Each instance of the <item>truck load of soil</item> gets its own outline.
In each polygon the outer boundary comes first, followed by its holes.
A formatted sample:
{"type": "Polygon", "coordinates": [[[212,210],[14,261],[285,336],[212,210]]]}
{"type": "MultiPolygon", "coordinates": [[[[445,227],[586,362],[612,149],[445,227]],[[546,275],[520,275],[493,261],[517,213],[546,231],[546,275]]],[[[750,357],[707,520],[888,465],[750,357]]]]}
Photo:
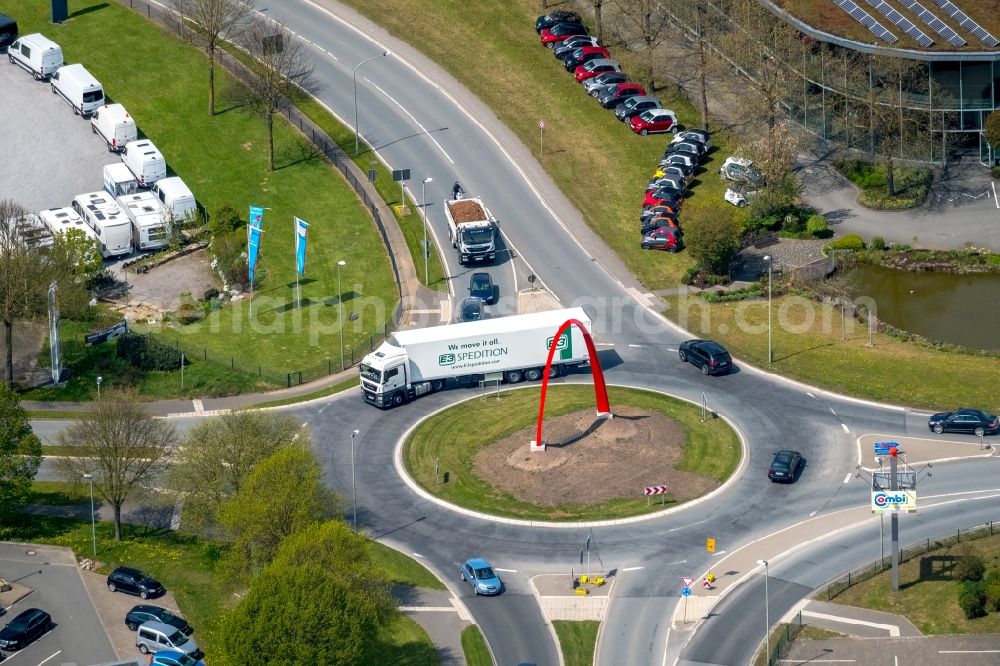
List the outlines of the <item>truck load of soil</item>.
{"type": "Polygon", "coordinates": [[[486,220],[487,216],[485,211],[479,202],[474,200],[459,200],[447,202],[453,220],[457,224],[486,220]]]}

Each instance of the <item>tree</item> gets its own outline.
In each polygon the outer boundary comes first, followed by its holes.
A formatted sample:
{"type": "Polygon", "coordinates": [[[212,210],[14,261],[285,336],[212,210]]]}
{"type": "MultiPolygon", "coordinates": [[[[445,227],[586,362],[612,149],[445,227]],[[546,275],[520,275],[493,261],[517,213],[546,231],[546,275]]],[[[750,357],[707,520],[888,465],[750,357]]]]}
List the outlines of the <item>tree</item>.
{"type": "Polygon", "coordinates": [[[13,508],[17,504],[23,502],[30,492],[32,483],[41,463],[41,444],[37,436],[33,434],[27,415],[20,405],[17,394],[4,385],[0,384],[0,513],[13,508]]]}
{"type": "Polygon", "coordinates": [[[753,141],[738,151],[739,155],[750,159],[763,178],[763,183],[755,188],[756,192],[750,199],[752,216],[761,217],[793,203],[800,190],[793,173],[793,167],[799,148],[799,140],[791,123],[786,117],[778,121],[770,134],[753,141]]]}
{"type": "Polygon", "coordinates": [[[219,515],[221,525],[226,529],[234,543],[228,556],[231,571],[247,573],[258,571],[270,562],[283,539],[298,530],[340,514],[339,500],[323,485],[321,468],[314,454],[303,446],[285,446],[260,462],[245,480],[238,492],[221,504],[219,515]]]}
{"type": "Polygon", "coordinates": [[[285,101],[293,103],[318,89],[313,76],[313,66],[302,47],[300,42],[284,25],[274,23],[262,17],[255,17],[249,23],[242,37],[244,47],[256,62],[250,69],[246,83],[245,94],[247,107],[265,119],[268,138],[268,166],[270,171],[275,171],[273,129],[273,117],[285,101]]]}
{"type": "Polygon", "coordinates": [[[739,248],[739,228],[731,211],[727,210],[725,214],[718,212],[707,214],[703,212],[696,212],[685,220],[685,232],[684,240],[689,252],[699,262],[702,267],[716,274],[724,274],[728,272],[730,262],[739,248]]]}
{"type": "Polygon", "coordinates": [[[220,41],[224,38],[230,41],[238,41],[239,30],[253,11],[253,3],[248,0],[175,0],[175,6],[180,13],[194,21],[201,29],[195,33],[196,39],[200,38],[202,47],[209,59],[209,93],[208,110],[209,116],[214,116],[215,86],[215,62],[216,50],[220,41]]]}
{"type": "Polygon", "coordinates": [[[1000,148],[1000,110],[995,110],[988,115],[984,123],[983,133],[986,140],[989,144],[995,148],[1000,148]]]}
{"type": "Polygon", "coordinates": [[[12,387],[14,382],[13,359],[13,326],[15,321],[37,315],[45,310],[49,285],[53,281],[60,281],[60,286],[69,289],[72,284],[72,277],[62,259],[61,253],[50,251],[39,246],[36,226],[31,221],[26,210],[12,199],[2,199],[0,203],[0,317],[3,323],[3,344],[6,351],[5,366],[5,378],[8,385],[12,387]]]}
{"type": "Polygon", "coordinates": [[[655,87],[655,74],[657,70],[656,50],[667,37],[669,25],[667,14],[663,10],[660,0],[615,0],[620,19],[626,27],[626,42],[633,34],[642,45],[643,57],[642,76],[644,77],[647,91],[652,92],[655,87]]]}
{"type": "Polygon", "coordinates": [[[176,455],[167,478],[167,485],[183,495],[182,525],[185,530],[194,531],[212,530],[217,524],[219,508],[223,502],[239,492],[244,482],[259,462],[267,458],[282,447],[296,443],[308,447],[308,431],[300,427],[295,419],[272,412],[249,410],[228,413],[200,424],[189,432],[184,445],[176,455]]]}
{"type": "Polygon", "coordinates": [[[64,233],[55,235],[53,247],[63,254],[63,264],[72,266],[74,275],[84,278],[89,278],[104,270],[103,258],[100,253],[97,242],[94,238],[89,237],[78,229],[69,229],[64,233]]]}
{"type": "Polygon", "coordinates": [[[318,565],[329,571],[334,572],[339,576],[361,581],[376,581],[372,562],[370,542],[353,530],[341,520],[331,520],[326,522],[314,524],[287,536],[281,543],[271,564],[293,567],[303,566],[310,563],[318,565]]]}
{"type": "Polygon", "coordinates": [[[680,69],[676,61],[671,61],[668,66],[675,70],[682,69],[696,81],[696,102],[699,108],[702,129],[708,130],[708,79],[712,76],[724,76],[729,65],[722,62],[716,53],[714,45],[722,31],[722,17],[714,7],[708,7],[704,2],[691,2],[687,0],[663,0],[663,5],[679,27],[680,35],[691,45],[680,69]]]}
{"type": "Polygon", "coordinates": [[[73,455],[58,458],[56,466],[69,482],[79,482],[85,473],[92,473],[94,487],[100,496],[111,505],[114,512],[115,540],[121,540],[121,509],[128,498],[139,488],[152,482],[161,471],[162,465],[174,450],[177,436],[173,426],[164,420],[151,418],[144,410],[134,389],[106,388],[90,413],[75,421],[58,436],[58,443],[73,450],[73,455]]]}

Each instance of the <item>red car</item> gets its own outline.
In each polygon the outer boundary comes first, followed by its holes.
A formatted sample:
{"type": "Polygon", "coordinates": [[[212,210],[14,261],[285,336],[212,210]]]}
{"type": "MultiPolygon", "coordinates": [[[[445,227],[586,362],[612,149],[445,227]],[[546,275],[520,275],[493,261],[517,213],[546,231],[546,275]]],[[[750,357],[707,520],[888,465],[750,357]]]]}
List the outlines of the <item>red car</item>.
{"type": "Polygon", "coordinates": [[[661,188],[659,189],[646,192],[643,202],[643,207],[653,207],[661,205],[668,205],[675,204],[678,210],[683,201],[683,194],[676,189],[668,188],[661,188]]]}
{"type": "Polygon", "coordinates": [[[540,33],[541,41],[542,45],[548,48],[554,48],[555,44],[572,36],[581,35],[587,35],[588,31],[582,24],[572,23],[561,23],[549,28],[543,29],[540,33]]]}
{"type": "Polygon", "coordinates": [[[629,121],[632,131],[638,134],[645,135],[650,133],[669,132],[677,132],[677,121],[676,117],[672,111],[667,109],[649,109],[637,115],[632,117],[629,121]]]}
{"type": "Polygon", "coordinates": [[[582,82],[605,72],[616,72],[621,71],[620,65],[617,61],[608,59],[596,59],[579,66],[575,69],[575,77],[578,82],[582,82]]]}
{"type": "Polygon", "coordinates": [[[655,249],[672,253],[677,252],[680,248],[680,240],[677,231],[668,227],[660,227],[653,230],[642,239],[641,246],[642,249],[655,249]]]}

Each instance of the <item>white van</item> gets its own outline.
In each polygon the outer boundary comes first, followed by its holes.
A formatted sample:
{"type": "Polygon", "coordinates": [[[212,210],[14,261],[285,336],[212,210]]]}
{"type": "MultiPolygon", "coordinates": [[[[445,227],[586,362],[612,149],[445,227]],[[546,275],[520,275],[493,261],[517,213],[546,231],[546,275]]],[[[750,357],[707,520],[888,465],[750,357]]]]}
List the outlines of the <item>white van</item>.
{"type": "Polygon", "coordinates": [[[37,80],[46,80],[63,65],[63,54],[60,46],[39,33],[34,33],[20,37],[8,47],[8,57],[11,63],[17,64],[27,70],[37,80]]]}
{"type": "Polygon", "coordinates": [[[100,135],[105,139],[109,152],[120,152],[126,144],[138,138],[136,123],[121,104],[106,104],[93,111],[91,118],[92,132],[100,135]]]}
{"type": "Polygon", "coordinates": [[[145,139],[127,143],[121,153],[121,159],[136,177],[141,187],[149,187],[158,180],[166,177],[166,164],[162,155],[151,141],[145,139]]]}
{"type": "Polygon", "coordinates": [[[186,220],[195,216],[197,211],[196,201],[193,194],[180,177],[168,177],[160,180],[153,184],[152,189],[173,220],[186,220]]]}
{"type": "Polygon", "coordinates": [[[43,210],[38,213],[39,218],[53,236],[66,233],[71,230],[76,230],[100,244],[93,230],[84,222],[82,217],[71,207],[43,210]]]}
{"type": "Polygon", "coordinates": [[[135,248],[140,251],[159,249],[168,245],[170,228],[167,212],[162,206],[154,193],[147,191],[130,194],[117,197],[116,201],[130,221],[132,226],[132,242],[135,248]]]}
{"type": "Polygon", "coordinates": [[[80,64],[70,64],[60,68],[50,77],[50,83],[53,94],[58,94],[69,103],[74,113],[82,117],[90,115],[104,103],[104,93],[101,84],[80,64]]]}
{"type": "Polygon", "coordinates": [[[103,166],[103,176],[104,188],[111,196],[116,198],[122,195],[131,194],[139,191],[139,185],[134,175],[125,164],[120,162],[103,166]]]}
{"type": "Polygon", "coordinates": [[[132,252],[131,237],[131,222],[106,192],[100,191],[77,195],[73,200],[72,207],[94,231],[98,241],[101,254],[105,258],[127,255],[132,252]]]}

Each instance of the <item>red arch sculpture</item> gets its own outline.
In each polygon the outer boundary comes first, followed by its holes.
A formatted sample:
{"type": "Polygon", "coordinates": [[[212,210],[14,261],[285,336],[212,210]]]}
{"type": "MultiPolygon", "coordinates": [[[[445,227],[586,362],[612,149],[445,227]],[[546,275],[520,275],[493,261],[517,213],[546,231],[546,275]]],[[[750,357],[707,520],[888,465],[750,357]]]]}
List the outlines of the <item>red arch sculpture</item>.
{"type": "Polygon", "coordinates": [[[542,435],[545,401],[551,368],[558,341],[566,330],[572,326],[576,326],[580,330],[586,344],[594,382],[597,418],[610,418],[612,414],[610,409],[606,386],[596,349],[591,336],[586,327],[578,319],[568,319],[559,328],[550,346],[542,377],[542,383],[538,419],[536,429],[536,438],[531,444],[531,451],[544,451],[545,446],[542,439],[542,435]]]}

